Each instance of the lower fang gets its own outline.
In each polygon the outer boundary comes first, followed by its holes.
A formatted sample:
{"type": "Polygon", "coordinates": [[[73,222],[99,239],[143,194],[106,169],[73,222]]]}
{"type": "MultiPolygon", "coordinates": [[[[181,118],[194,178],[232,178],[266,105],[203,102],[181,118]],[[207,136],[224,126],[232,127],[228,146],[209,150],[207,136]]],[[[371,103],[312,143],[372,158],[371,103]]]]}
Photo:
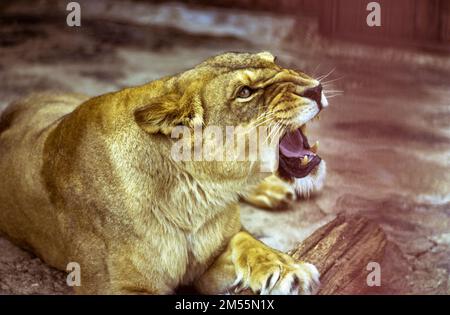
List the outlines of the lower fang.
{"type": "Polygon", "coordinates": [[[302,166],[306,166],[309,162],[309,160],[308,156],[305,155],[301,160],[301,164],[302,166]]]}

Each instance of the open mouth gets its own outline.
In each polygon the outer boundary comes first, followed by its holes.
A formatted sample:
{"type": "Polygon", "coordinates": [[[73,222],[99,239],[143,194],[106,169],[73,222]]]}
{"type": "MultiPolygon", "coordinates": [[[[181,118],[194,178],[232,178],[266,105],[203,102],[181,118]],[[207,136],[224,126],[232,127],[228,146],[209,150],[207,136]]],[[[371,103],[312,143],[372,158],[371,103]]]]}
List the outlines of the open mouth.
{"type": "Polygon", "coordinates": [[[287,132],[281,139],[279,145],[279,163],[278,172],[281,177],[288,178],[301,178],[307,176],[321,162],[321,158],[317,154],[317,142],[311,147],[305,134],[306,127],[305,125],[293,131],[287,132]]]}

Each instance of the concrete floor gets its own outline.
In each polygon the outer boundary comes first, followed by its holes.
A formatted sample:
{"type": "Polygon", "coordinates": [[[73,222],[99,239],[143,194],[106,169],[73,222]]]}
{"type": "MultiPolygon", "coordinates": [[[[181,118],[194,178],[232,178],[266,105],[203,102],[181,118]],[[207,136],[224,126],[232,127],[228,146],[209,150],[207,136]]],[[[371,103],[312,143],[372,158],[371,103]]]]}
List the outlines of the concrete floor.
{"type": "MultiPolygon", "coordinates": [[[[209,56],[226,51],[272,51],[285,64],[320,75],[335,69],[328,77],[335,89],[344,90],[344,95],[330,99],[331,105],[310,128],[310,140],[320,139],[321,156],[328,162],[328,181],[322,193],[307,201],[300,201],[284,211],[270,212],[243,205],[243,221],[245,226],[266,242],[281,249],[289,249],[341,211],[360,213],[379,222],[386,232],[390,241],[382,267],[382,293],[449,294],[450,246],[450,58],[411,50],[384,49],[323,40],[313,34],[299,32],[297,39],[289,44],[256,43],[245,40],[245,36],[235,37],[186,33],[172,28],[87,19],[79,29],[65,27],[61,18],[39,18],[25,14],[5,14],[0,21],[0,109],[16,98],[34,91],[54,89],[95,95],[142,83],[189,68],[209,56]]],[[[36,293],[65,294],[72,292],[65,284],[65,276],[0,237],[0,294],[23,294],[36,293]]]]}

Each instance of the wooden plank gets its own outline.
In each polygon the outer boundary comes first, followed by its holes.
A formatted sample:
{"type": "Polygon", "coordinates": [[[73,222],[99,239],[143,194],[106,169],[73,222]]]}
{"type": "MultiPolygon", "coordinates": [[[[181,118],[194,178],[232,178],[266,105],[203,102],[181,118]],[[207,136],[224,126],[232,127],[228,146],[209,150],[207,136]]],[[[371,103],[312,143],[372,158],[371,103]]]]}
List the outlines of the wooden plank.
{"type": "MultiPolygon", "coordinates": [[[[295,258],[315,265],[321,273],[321,284],[318,294],[326,295],[331,294],[355,294],[374,293],[378,291],[378,287],[372,287],[367,284],[367,277],[369,273],[367,267],[370,262],[382,263],[387,242],[386,234],[376,223],[364,217],[356,215],[340,214],[332,221],[317,230],[309,237],[288,253],[295,258]]],[[[239,294],[252,294],[251,290],[245,290],[239,294]]]]}

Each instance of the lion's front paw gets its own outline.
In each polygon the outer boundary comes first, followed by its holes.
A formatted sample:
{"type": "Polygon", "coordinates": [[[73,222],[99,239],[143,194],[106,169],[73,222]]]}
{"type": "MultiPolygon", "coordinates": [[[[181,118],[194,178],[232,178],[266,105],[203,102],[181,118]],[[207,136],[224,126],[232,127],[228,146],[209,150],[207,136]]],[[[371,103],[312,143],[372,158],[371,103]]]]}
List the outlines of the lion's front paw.
{"type": "Polygon", "coordinates": [[[251,247],[247,249],[248,243],[240,249],[233,260],[236,272],[237,278],[234,286],[237,293],[241,292],[244,288],[249,288],[255,293],[264,295],[265,294],[295,295],[300,294],[313,294],[317,291],[319,284],[319,273],[316,267],[311,264],[297,261],[285,254],[270,248],[255,240],[251,247]]]}
{"type": "Polygon", "coordinates": [[[250,195],[246,196],[246,201],[255,206],[266,209],[280,209],[288,207],[296,198],[296,194],[293,186],[289,183],[281,179],[278,176],[272,175],[268,177],[259,185],[256,188],[250,195]]]}

